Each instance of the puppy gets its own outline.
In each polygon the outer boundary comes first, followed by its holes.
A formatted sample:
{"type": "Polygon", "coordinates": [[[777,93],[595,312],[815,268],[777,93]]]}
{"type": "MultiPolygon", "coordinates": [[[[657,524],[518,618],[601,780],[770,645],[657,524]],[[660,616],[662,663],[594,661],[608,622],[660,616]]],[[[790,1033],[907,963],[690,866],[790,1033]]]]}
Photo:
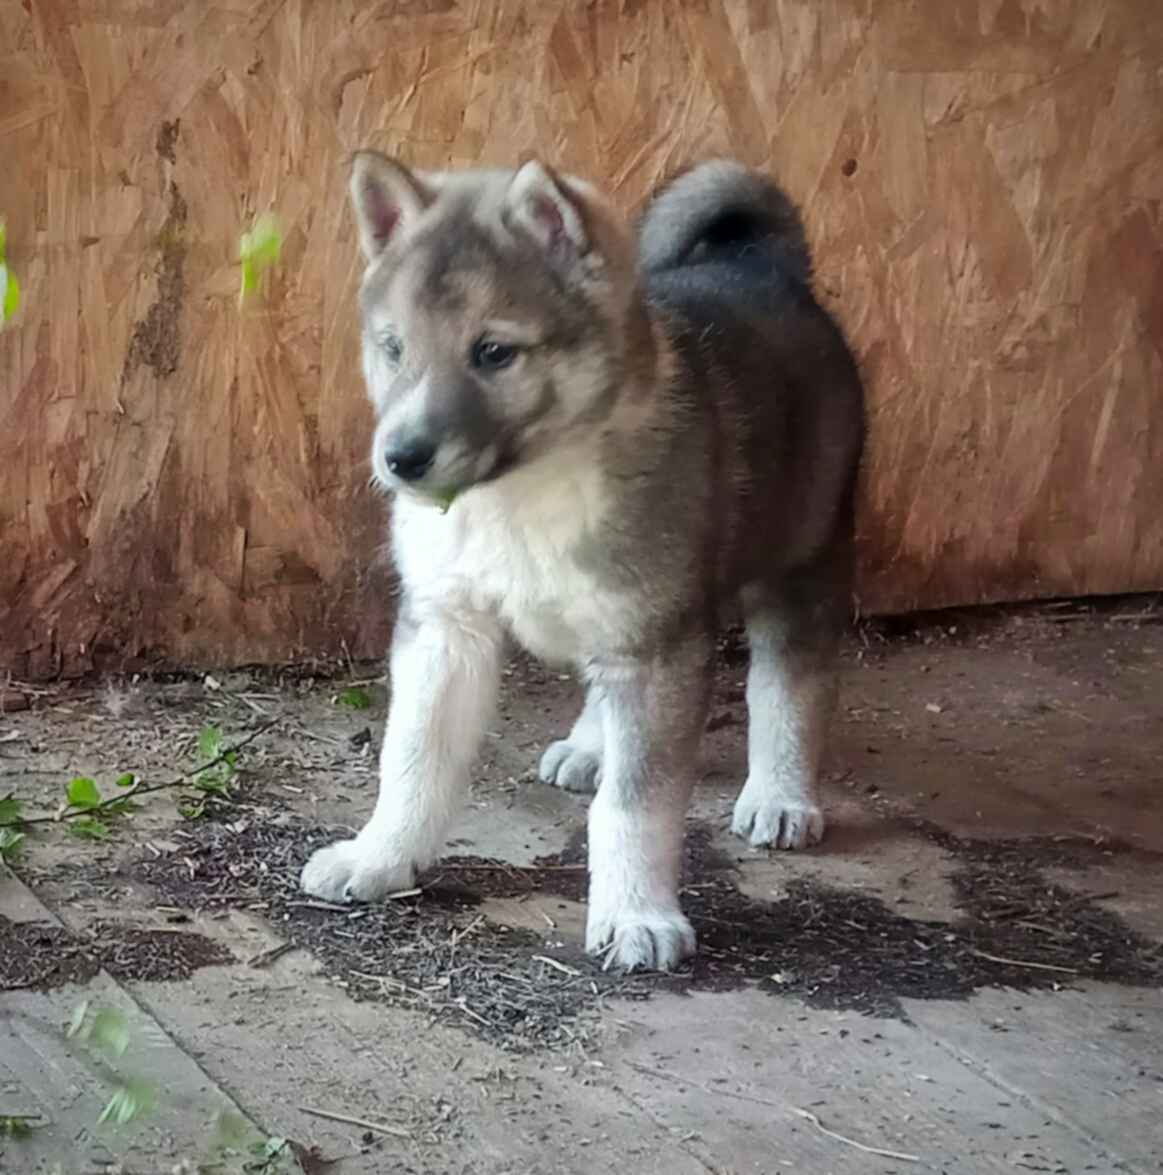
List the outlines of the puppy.
{"type": "Polygon", "coordinates": [[[695,949],[695,935],[678,901],[684,820],[711,684],[715,632],[724,615],[740,604],[750,644],[748,774],[734,808],[733,830],[754,845],[792,849],[816,843],[824,830],[815,782],[834,695],[833,652],[850,608],[854,492],[864,433],[862,383],[841,331],[812,296],[810,258],[798,212],[771,180],[732,161],[707,162],[678,177],[650,201],[635,231],[591,185],[532,161],[517,170],[417,173],[373,151],[355,156],[350,191],[366,266],[360,292],[364,375],[377,418],[371,458],[377,480],[394,493],[392,544],[403,591],[390,658],[392,692],[374,814],[356,837],[317,850],[301,873],[306,892],[332,901],[371,900],[407,886],[440,853],[493,707],[506,634],[539,658],[574,668],[587,685],[585,706],[569,734],[543,752],[539,772],[545,783],[595,795],[590,808],[587,948],[618,968],[671,968],[695,949]]]}

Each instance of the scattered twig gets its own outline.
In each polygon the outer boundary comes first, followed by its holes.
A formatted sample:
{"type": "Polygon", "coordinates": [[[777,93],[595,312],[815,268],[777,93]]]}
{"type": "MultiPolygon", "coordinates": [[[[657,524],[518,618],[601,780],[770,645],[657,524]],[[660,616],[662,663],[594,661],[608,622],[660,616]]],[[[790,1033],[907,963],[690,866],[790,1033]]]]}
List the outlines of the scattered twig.
{"type": "Polygon", "coordinates": [[[541,955],[533,955],[533,960],[543,963],[564,974],[571,977],[577,977],[581,975],[580,971],[561,962],[549,956],[541,955]]]}
{"type": "Polygon", "coordinates": [[[862,1152],[901,1161],[916,1163],[921,1161],[920,1157],[912,1154],[867,1145],[830,1129],[824,1125],[816,1114],[804,1108],[789,1105],[787,1108],[791,1113],[808,1121],[823,1135],[843,1144],[854,1148],[862,1152]]]}
{"type": "Polygon", "coordinates": [[[1086,893],[1079,894],[1061,904],[1060,909],[1067,909],[1090,902],[1095,902],[1113,899],[1121,896],[1120,891],[1104,891],[1106,892],[1086,893]]]}
{"type": "Polygon", "coordinates": [[[977,957],[999,964],[1077,975],[1079,973],[1077,969],[1063,966],[1009,958],[995,955],[973,948],[970,953],[977,957]]]}
{"type": "Polygon", "coordinates": [[[307,1106],[299,1106],[300,1111],[313,1116],[354,1126],[391,1137],[410,1140],[413,1136],[410,1130],[388,1124],[375,1122],[335,1112],[307,1106]]]}
{"type": "Polygon", "coordinates": [[[50,815],[19,818],[14,824],[21,827],[60,822],[80,817],[92,817],[107,809],[123,805],[126,800],[185,785],[193,778],[224,762],[242,748],[253,742],[276,725],[278,720],[271,720],[224,749],[214,758],[189,770],[170,780],[143,786],[137,782],[117,794],[89,807],[73,809],[50,815]]]}
{"type": "Polygon", "coordinates": [[[462,929],[454,931],[451,935],[449,943],[450,947],[454,947],[461,941],[478,928],[484,920],[484,915],[478,915],[470,924],[462,929]]]}
{"type": "Polygon", "coordinates": [[[285,942],[260,952],[246,960],[246,965],[255,968],[260,968],[268,965],[295,948],[295,944],[291,942],[285,942]]]}
{"type": "Polygon", "coordinates": [[[809,1122],[823,1135],[865,1153],[906,1162],[917,1163],[922,1161],[918,1155],[867,1145],[830,1129],[823,1124],[818,1116],[809,1110],[794,1105],[718,1088],[693,1081],[671,1072],[628,1061],[631,1067],[644,1073],[683,1084],[710,1094],[736,1099],[788,1112],[809,1122]]]}

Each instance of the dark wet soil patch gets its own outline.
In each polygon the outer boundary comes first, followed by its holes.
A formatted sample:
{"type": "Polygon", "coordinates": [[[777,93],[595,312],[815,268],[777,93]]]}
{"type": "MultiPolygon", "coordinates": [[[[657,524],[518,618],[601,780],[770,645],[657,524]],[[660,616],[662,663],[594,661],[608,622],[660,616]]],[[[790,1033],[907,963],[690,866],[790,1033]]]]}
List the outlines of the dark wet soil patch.
{"type": "Polygon", "coordinates": [[[100,964],[85,944],[68,931],[51,923],[13,922],[0,915],[0,991],[53,988],[68,983],[84,983],[100,970],[100,964]]]}
{"type": "Polygon", "coordinates": [[[199,934],[186,931],[155,930],[108,922],[96,923],[88,936],[81,936],[52,923],[12,922],[0,916],[0,991],[55,988],[68,983],[84,983],[103,968],[119,980],[187,980],[198,968],[234,962],[233,956],[224,947],[199,934]]]}
{"type": "Polygon", "coordinates": [[[902,1018],[901,999],[965,998],[978,988],[1054,989],[1084,978],[1149,987],[1163,983],[1163,951],[1096,903],[1102,895],[1079,895],[1047,882],[1040,870],[1075,859],[1073,845],[1037,842],[996,844],[945,839],[956,861],[952,884],[965,916],[952,923],[910,920],[868,895],[797,879],[779,902],[756,902],[736,888],[731,860],[713,849],[708,828],[689,828],[683,901],[699,936],[699,955],[687,969],[671,976],[608,974],[552,928],[541,932],[495,925],[476,909],[485,898],[552,897],[585,900],[584,831],[575,836],[563,852],[524,868],[472,857],[447,857],[420,880],[423,893],[372,907],[342,908],[308,900],[297,890],[297,873],[312,850],[333,838],[329,830],[286,824],[206,823],[193,827],[179,854],[137,863],[133,872],[178,906],[206,908],[242,907],[266,914],[293,943],[312,952],[353,996],[403,1003],[461,1024],[504,1048],[523,1051],[584,1041],[592,1027],[592,1014],[605,997],[646,998],[656,991],[728,990],[755,983],[773,994],[792,995],[812,1006],[902,1018]]]}

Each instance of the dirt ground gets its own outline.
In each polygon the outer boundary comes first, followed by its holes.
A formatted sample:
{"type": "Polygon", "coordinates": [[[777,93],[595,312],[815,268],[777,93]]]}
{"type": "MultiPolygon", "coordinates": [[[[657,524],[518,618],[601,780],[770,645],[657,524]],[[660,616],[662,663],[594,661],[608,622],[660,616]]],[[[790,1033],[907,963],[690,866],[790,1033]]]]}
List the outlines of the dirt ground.
{"type": "Polygon", "coordinates": [[[756,853],[726,831],[745,768],[744,653],[725,641],[689,828],[684,900],[701,939],[698,959],[674,977],[606,974],[583,954],[585,800],[538,784],[532,772],[543,745],[568,729],[580,698],[573,682],[521,659],[507,668],[504,697],[446,856],[411,892],[376,908],[334,909],[298,894],[294,877],[314,844],[361,823],[371,806],[387,688],[376,665],[0,689],[0,799],[11,791],[25,817],[58,814],[71,778],[92,778],[106,799],[133,773],[138,797],[133,811],[30,825],[12,876],[0,875],[0,1170],[169,1172],[182,1159],[239,1171],[516,1173],[637,1172],[1144,1172],[1163,1169],[1163,623],[1158,599],[953,614],[861,627],[844,651],[842,701],[826,779],[830,832],[821,848],[799,855],[756,853]],[[81,1001],[123,1007],[135,1027],[126,1056],[150,1069],[153,1106],[118,1131],[94,1123],[117,1079],[86,1062],[60,1029],[81,1001]],[[224,1104],[252,1131],[247,1147],[219,1138],[224,1104]],[[209,757],[242,741],[232,766],[191,775],[209,757]],[[32,1128],[5,1139],[3,1125],[22,1113],[32,1128]]]}

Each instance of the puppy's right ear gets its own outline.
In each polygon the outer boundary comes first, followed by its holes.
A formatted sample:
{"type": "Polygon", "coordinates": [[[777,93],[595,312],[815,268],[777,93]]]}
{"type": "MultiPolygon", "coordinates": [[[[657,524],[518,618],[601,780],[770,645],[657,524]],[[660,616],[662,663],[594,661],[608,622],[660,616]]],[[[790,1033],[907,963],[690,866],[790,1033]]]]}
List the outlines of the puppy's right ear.
{"type": "Polygon", "coordinates": [[[422,183],[403,165],[375,151],[364,150],[356,153],[353,160],[349,188],[350,196],[357,222],[362,250],[369,264],[381,254],[394,236],[410,221],[418,217],[434,198],[422,183]]]}

